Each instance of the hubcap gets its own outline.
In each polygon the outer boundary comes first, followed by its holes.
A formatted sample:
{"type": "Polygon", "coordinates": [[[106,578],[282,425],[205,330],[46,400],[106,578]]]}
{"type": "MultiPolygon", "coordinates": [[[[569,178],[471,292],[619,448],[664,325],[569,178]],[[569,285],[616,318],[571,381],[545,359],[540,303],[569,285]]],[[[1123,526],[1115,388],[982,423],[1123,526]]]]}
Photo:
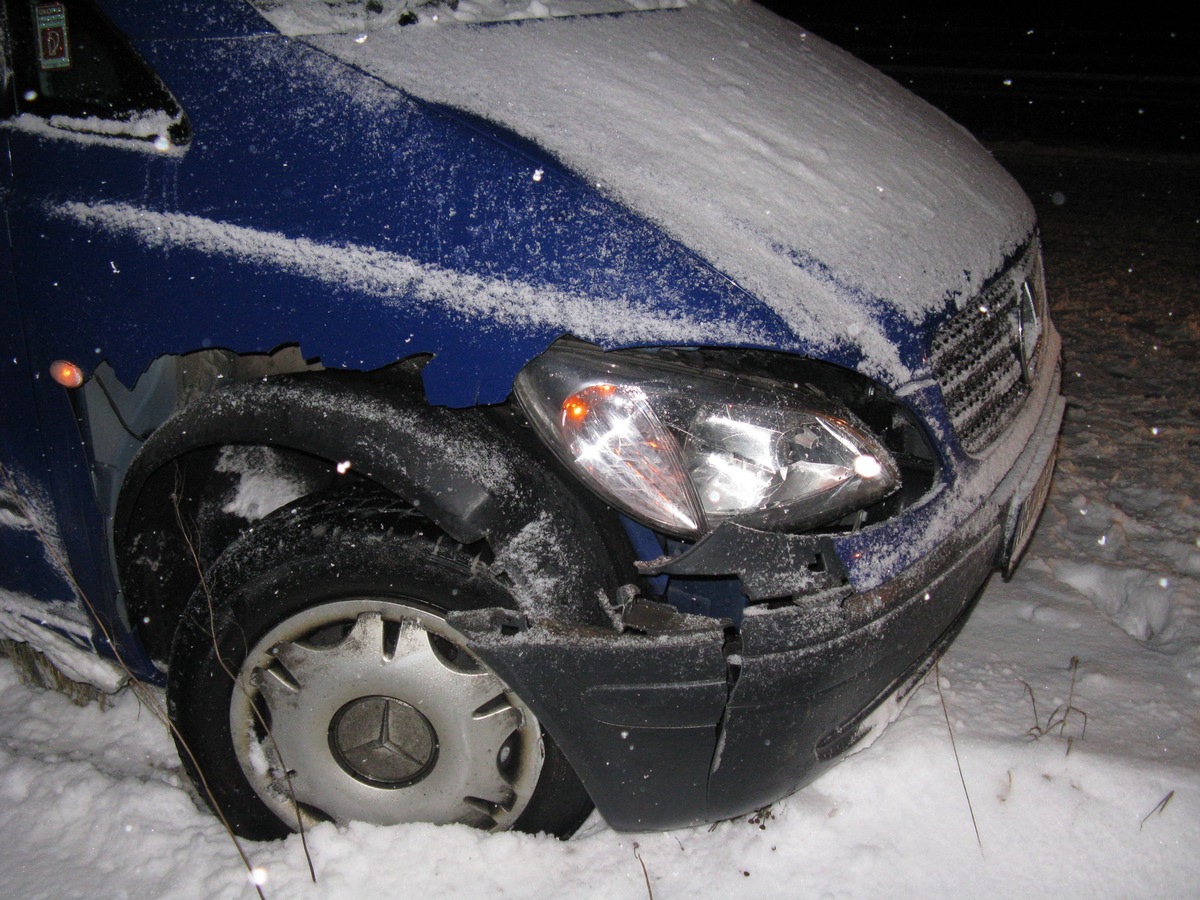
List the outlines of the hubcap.
{"type": "Polygon", "coordinates": [[[463,639],[437,614],[417,606],[370,598],[325,603],[295,614],[265,634],[249,651],[231,698],[230,721],[235,753],[247,778],[259,797],[284,821],[294,827],[298,812],[308,825],[327,818],[337,821],[464,823],[487,829],[507,829],[520,817],[538,781],[544,753],[537,719],[503,682],[466,651],[463,639]]]}
{"type": "Polygon", "coordinates": [[[437,747],[435,734],[427,719],[409,704],[391,697],[369,696],[352,701],[339,711],[331,724],[331,739],[335,756],[349,772],[367,783],[393,787],[409,784],[423,776],[433,762],[437,747]]]}

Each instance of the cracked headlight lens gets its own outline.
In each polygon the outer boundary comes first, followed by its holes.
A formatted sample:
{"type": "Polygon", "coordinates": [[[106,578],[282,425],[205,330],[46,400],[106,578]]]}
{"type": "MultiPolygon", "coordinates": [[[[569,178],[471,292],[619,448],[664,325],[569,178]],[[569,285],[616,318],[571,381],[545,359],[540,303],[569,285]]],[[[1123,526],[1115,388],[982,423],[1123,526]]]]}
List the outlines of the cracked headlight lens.
{"type": "Polygon", "coordinates": [[[528,365],[516,380],[516,396],[539,435],[566,464],[612,505],[657,530],[680,537],[697,537],[726,521],[762,528],[803,529],[835,521],[890,494],[900,486],[897,464],[865,425],[816,391],[715,370],[700,370],[656,359],[649,354],[603,353],[576,345],[558,345],[528,365]]]}

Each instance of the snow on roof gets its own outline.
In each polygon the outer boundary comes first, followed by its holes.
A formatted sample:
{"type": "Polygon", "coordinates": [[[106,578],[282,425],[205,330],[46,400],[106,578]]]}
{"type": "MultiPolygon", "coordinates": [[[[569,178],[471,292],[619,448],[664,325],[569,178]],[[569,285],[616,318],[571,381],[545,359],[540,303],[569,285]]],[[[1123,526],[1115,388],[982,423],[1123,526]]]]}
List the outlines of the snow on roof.
{"type": "Polygon", "coordinates": [[[1019,187],[966,132],[892,81],[816,37],[758,7],[705,0],[702,5],[650,14],[539,20],[500,26],[443,28],[395,27],[365,34],[325,35],[306,39],[321,49],[423,99],[462,109],[495,121],[546,148],[580,176],[663,228],[774,309],[815,349],[856,342],[879,374],[898,384],[910,379],[920,360],[900,361],[893,342],[863,310],[893,311],[914,324],[952,299],[969,297],[1027,237],[1035,224],[1032,209],[1019,187]]]}

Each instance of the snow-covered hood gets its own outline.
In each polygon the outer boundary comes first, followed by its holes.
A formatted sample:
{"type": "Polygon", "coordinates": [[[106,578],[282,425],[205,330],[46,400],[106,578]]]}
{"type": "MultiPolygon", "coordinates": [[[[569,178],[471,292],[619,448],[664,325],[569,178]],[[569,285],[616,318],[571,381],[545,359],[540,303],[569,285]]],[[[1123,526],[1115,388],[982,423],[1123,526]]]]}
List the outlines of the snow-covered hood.
{"type": "Polygon", "coordinates": [[[913,352],[902,356],[880,321],[914,325],[970,296],[1029,235],[1035,223],[1032,208],[1020,188],[964,130],[887,78],[844,52],[761,8],[710,1],[687,9],[482,26],[392,28],[358,35],[320,35],[304,40],[414,96],[482,116],[542,146],[585,180],[661,227],[774,310],[812,349],[857,343],[878,373],[905,382],[924,366],[913,352]]]}

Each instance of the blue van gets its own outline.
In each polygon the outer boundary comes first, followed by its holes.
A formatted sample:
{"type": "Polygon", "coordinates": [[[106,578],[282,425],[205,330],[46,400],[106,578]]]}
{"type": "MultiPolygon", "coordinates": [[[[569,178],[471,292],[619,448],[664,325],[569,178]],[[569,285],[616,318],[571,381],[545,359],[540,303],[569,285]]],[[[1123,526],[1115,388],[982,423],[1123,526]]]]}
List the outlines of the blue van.
{"type": "Polygon", "coordinates": [[[131,678],[163,686],[183,767],[238,834],[266,840],[319,820],[421,821],[571,834],[595,806],[615,829],[655,830],[742,815],[794,791],[877,728],[956,634],[988,574],[1014,568],[1045,502],[1061,417],[1059,339],[1049,319],[1036,221],[1025,194],[968,134],[878,72],[760,7],[726,0],[419,3],[396,0],[4,0],[1,194],[5,223],[0,320],[0,636],[32,646],[69,679],[114,691],[131,678]]]}

